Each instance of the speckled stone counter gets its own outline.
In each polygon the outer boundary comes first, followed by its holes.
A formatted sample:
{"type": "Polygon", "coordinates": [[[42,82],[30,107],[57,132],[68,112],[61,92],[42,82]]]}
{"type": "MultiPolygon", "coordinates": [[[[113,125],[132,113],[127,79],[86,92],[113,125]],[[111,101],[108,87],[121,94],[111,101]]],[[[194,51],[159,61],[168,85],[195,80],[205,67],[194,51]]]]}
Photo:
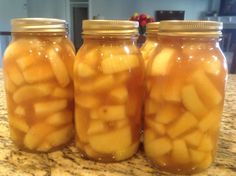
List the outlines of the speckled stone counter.
{"type": "MultiPolygon", "coordinates": [[[[166,173],[160,172],[153,168],[145,159],[143,152],[139,151],[134,157],[129,160],[123,162],[111,164],[98,163],[81,159],[73,144],[61,150],[47,154],[37,154],[27,153],[16,148],[9,138],[9,131],[8,127],[5,94],[3,88],[2,71],[0,71],[0,146],[0,176],[72,176],[76,175],[81,176],[143,176],[162,175],[160,176],[172,175],[166,173]]],[[[230,75],[228,81],[224,111],[222,121],[218,152],[215,163],[206,171],[194,176],[236,176],[236,75],[230,75]]]]}

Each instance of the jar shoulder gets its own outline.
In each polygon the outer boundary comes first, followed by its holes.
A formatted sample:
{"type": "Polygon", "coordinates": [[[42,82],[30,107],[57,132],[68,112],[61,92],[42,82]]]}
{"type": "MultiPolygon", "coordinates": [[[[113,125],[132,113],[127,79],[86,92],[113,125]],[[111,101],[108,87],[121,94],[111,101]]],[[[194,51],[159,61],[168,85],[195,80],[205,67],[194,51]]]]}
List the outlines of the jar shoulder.
{"type": "Polygon", "coordinates": [[[8,46],[4,54],[4,61],[12,60],[16,60],[18,58],[23,57],[27,57],[29,56],[42,58],[47,56],[49,51],[52,50],[56,51],[58,54],[65,55],[75,55],[74,52],[74,47],[71,41],[65,36],[33,36],[21,37],[17,36],[19,37],[13,37],[12,41],[11,42],[8,46]]]}

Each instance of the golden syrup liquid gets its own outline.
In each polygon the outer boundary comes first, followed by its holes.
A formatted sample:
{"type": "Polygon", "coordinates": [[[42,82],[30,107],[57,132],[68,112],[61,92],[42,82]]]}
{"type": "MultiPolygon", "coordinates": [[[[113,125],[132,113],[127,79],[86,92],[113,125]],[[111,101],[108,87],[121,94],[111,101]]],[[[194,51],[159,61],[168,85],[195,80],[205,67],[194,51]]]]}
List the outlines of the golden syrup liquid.
{"type": "Polygon", "coordinates": [[[64,35],[57,36],[45,35],[31,36],[27,34],[14,34],[13,40],[8,47],[5,53],[3,62],[4,66],[5,90],[6,89],[8,113],[11,139],[21,148],[29,151],[38,152],[47,152],[58,148],[68,143],[73,138],[73,116],[74,112],[73,89],[73,64],[75,55],[72,43],[64,35]]]}
{"type": "Polygon", "coordinates": [[[75,110],[76,144],[82,156],[86,158],[103,162],[113,162],[127,159],[136,153],[139,145],[141,121],[141,113],[143,93],[143,62],[140,54],[134,43],[129,40],[121,39],[85,39],[84,45],[80,49],[77,54],[74,67],[75,103],[76,101],[75,110]]]}
{"type": "Polygon", "coordinates": [[[163,36],[160,40],[160,45],[155,51],[153,58],[149,60],[147,67],[146,83],[145,114],[144,145],[146,154],[151,161],[159,168],[163,170],[175,173],[181,173],[188,174],[198,172],[209,167],[214,160],[218,135],[220,122],[223,106],[225,86],[227,71],[225,59],[220,50],[217,39],[209,38],[202,39],[192,38],[184,38],[172,37],[172,39],[163,36]]]}

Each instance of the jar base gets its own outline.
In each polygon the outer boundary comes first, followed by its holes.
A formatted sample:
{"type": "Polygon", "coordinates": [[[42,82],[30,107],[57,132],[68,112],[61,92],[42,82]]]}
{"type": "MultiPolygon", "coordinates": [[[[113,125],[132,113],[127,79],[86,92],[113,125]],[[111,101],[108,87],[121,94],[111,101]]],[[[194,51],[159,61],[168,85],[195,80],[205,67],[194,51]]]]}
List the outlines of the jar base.
{"type": "Polygon", "coordinates": [[[168,173],[175,174],[187,175],[200,173],[206,170],[211,167],[212,164],[210,164],[207,168],[201,169],[193,168],[186,170],[188,169],[177,169],[177,171],[175,167],[173,170],[173,167],[172,169],[170,165],[169,167],[167,166],[161,166],[155,162],[150,160],[150,159],[147,158],[148,162],[153,166],[151,167],[158,169],[159,171],[168,173]]]}
{"type": "Polygon", "coordinates": [[[32,150],[25,147],[21,145],[21,146],[15,142],[13,141],[12,141],[13,143],[16,147],[17,148],[22,151],[29,153],[39,153],[43,154],[44,152],[44,154],[54,152],[60,150],[64,148],[70,144],[72,143],[73,139],[73,138],[71,139],[66,143],[59,146],[53,147],[50,149],[46,151],[42,151],[32,150]]]}
{"type": "Polygon", "coordinates": [[[87,160],[103,163],[116,163],[126,161],[133,157],[136,153],[137,153],[138,149],[137,150],[134,154],[124,159],[120,160],[116,160],[114,156],[110,155],[102,156],[97,156],[97,158],[91,157],[86,154],[86,153],[81,150],[77,148],[77,149],[79,153],[80,157],[86,160],[87,160]]]}

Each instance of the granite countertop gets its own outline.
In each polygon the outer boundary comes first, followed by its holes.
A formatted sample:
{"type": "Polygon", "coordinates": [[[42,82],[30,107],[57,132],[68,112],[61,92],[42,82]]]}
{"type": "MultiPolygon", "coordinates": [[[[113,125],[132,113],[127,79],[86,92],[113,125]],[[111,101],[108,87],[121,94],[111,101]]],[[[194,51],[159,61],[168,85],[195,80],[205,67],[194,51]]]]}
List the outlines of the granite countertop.
{"type": "MultiPolygon", "coordinates": [[[[85,176],[146,176],[159,175],[166,176],[171,174],[160,172],[155,169],[145,160],[143,152],[139,151],[132,159],[118,163],[108,164],[95,162],[81,159],[76,149],[73,144],[61,150],[47,154],[37,154],[27,153],[16,148],[9,138],[9,131],[8,127],[5,94],[3,88],[3,80],[2,71],[0,71],[0,176],[70,176],[74,175],[85,176]]],[[[194,176],[236,176],[236,75],[230,75],[229,77],[226,94],[225,106],[222,121],[219,143],[219,147],[215,163],[206,171],[194,176]]]]}

